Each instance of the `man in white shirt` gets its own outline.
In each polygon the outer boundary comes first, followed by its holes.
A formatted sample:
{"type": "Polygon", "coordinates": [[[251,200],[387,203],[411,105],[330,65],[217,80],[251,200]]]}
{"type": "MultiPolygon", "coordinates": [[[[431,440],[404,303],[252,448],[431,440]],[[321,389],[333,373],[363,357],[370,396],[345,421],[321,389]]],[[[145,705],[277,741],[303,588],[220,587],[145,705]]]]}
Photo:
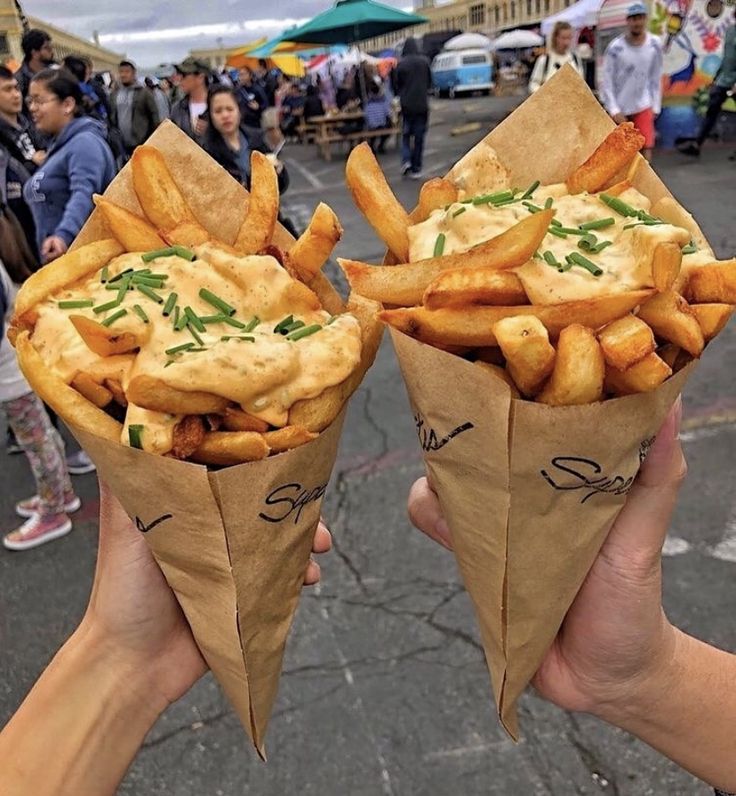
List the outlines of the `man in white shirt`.
{"type": "Polygon", "coordinates": [[[661,87],[663,60],[663,49],[659,39],[647,31],[647,8],[642,2],[636,2],[627,10],[627,32],[613,40],[605,50],[601,93],[603,102],[607,110],[616,122],[632,121],[645,138],[643,154],[650,161],[655,141],[654,120],[661,110],[661,87]]]}

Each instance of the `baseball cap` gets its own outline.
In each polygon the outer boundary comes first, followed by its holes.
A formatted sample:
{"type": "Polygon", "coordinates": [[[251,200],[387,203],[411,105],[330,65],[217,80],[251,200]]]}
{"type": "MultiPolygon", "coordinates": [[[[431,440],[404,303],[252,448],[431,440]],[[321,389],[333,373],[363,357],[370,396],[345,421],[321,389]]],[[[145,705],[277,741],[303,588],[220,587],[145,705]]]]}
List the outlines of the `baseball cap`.
{"type": "Polygon", "coordinates": [[[209,74],[210,70],[209,66],[203,62],[191,56],[189,56],[180,63],[175,65],[176,71],[183,75],[192,74],[209,74]]]}
{"type": "Polygon", "coordinates": [[[634,16],[644,15],[648,15],[648,9],[644,3],[640,2],[636,2],[629,6],[626,13],[627,18],[634,16]]]}

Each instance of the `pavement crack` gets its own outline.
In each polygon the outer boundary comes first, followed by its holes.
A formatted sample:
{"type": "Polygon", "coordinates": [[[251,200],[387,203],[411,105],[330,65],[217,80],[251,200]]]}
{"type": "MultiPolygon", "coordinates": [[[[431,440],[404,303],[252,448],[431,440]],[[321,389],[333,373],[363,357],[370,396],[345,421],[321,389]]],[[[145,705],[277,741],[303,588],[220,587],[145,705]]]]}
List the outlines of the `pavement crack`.
{"type": "Polygon", "coordinates": [[[589,772],[594,782],[613,796],[620,796],[620,790],[614,774],[598,757],[598,755],[584,742],[585,734],[576,716],[569,713],[568,717],[570,728],[565,733],[570,743],[576,750],[582,763],[589,772]]]}
{"type": "Polygon", "coordinates": [[[144,742],[142,748],[147,749],[156,747],[166,742],[172,738],[186,731],[194,731],[218,722],[231,714],[231,710],[225,710],[172,730],[150,741],[144,742]]]}

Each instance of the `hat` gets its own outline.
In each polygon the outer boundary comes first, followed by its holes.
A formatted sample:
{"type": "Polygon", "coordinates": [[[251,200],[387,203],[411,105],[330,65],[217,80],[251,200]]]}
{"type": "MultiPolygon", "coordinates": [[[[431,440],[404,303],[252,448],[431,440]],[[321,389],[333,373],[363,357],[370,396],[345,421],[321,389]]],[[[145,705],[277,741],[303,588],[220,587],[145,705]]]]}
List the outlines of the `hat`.
{"type": "Polygon", "coordinates": [[[628,7],[626,16],[629,18],[635,16],[648,15],[648,9],[644,3],[640,2],[636,2],[628,7]]]}
{"type": "Polygon", "coordinates": [[[209,66],[203,62],[191,56],[189,56],[180,63],[175,65],[176,71],[183,75],[194,74],[209,74],[210,70],[209,66]]]}

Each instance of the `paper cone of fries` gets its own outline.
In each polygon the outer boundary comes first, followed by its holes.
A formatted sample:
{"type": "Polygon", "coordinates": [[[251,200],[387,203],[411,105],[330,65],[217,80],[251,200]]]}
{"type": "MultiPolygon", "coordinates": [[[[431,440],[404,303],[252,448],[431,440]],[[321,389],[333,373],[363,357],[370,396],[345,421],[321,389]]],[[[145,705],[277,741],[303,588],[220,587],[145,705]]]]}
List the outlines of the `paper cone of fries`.
{"type": "MultiPolygon", "coordinates": [[[[512,738],[518,739],[517,701],[541,663],[622,506],[654,436],[695,365],[686,365],[653,391],[577,406],[554,406],[522,399],[503,381],[487,369],[391,328],[391,334],[409,396],[428,474],[452,533],[457,562],[476,610],[499,716],[512,738]]],[[[593,151],[615,126],[585,85],[567,68],[531,97],[462,159],[449,176],[462,170],[466,180],[479,179],[469,193],[488,191],[487,172],[500,159],[510,172],[513,185],[562,183],[593,151]]],[[[670,195],[648,164],[640,163],[633,185],[653,202],[670,195]]]]}
{"type": "MultiPolygon", "coordinates": [[[[16,345],[22,367],[38,393],[60,412],[150,546],[189,623],[202,654],[233,705],[259,754],[265,758],[264,738],[277,691],[286,639],[297,605],[324,496],[336,456],[346,401],[375,355],[382,333],[377,319],[370,328],[360,325],[360,362],[347,379],[289,408],[289,424],[295,407],[302,405],[298,443],[277,447],[269,443],[268,422],[259,432],[243,431],[243,438],[258,438],[258,456],[241,456],[228,448],[228,461],[213,460],[218,469],[120,444],[122,428],[115,419],[93,405],[55,375],[56,390],[67,398],[61,405],[43,372],[44,366],[24,323],[39,316],[29,298],[43,281],[42,270],[20,293],[16,345]],[[63,407],[78,407],[85,423],[75,423],[74,411],[63,412],[63,407]],[[329,399],[332,414],[320,415],[329,399]]],[[[170,123],[164,123],[146,143],[160,152],[175,183],[160,204],[181,195],[192,214],[180,234],[215,239],[224,245],[225,256],[236,257],[240,234],[254,235],[255,226],[242,223],[252,197],[193,142],[170,123]]],[[[300,255],[286,261],[291,277],[272,260],[262,268],[291,295],[307,296],[319,315],[333,314],[319,329],[325,335],[347,309],[319,270],[341,231],[331,210],[321,205],[313,224],[322,230],[315,250],[315,236],[304,236],[296,245],[300,255]],[[293,274],[305,262],[317,272],[299,282],[293,274]]],[[[145,230],[142,210],[133,187],[134,164],[126,166],[105,192],[105,200],[138,216],[127,218],[145,230]]],[[[72,246],[72,255],[90,243],[110,239],[109,220],[98,207],[72,246]]],[[[180,332],[161,317],[163,304],[145,303],[147,314],[156,313],[154,332],[180,332]]],[[[282,250],[294,250],[294,241],[278,224],[267,244],[282,250]]],[[[98,264],[84,272],[98,291],[109,288],[98,264]]],[[[128,287],[142,305],[146,282],[157,281],[142,270],[143,280],[128,287]]],[[[217,331],[210,348],[198,348],[214,358],[228,337],[217,331]]],[[[187,411],[202,427],[210,409],[187,411]]],[[[232,269],[257,268],[251,263],[235,259],[232,269]]],[[[238,437],[217,430],[205,433],[218,439],[238,437]]],[[[123,332],[104,341],[113,345],[126,336],[123,332]]],[[[200,288],[196,278],[178,289],[200,288]]],[[[64,286],[63,268],[53,271],[64,286]]],[[[263,334],[277,334],[271,322],[263,334]]],[[[152,223],[156,206],[145,211],[152,223]]],[[[245,336],[232,345],[253,343],[245,336]]],[[[156,240],[156,230],[149,230],[147,240],[156,240]]],[[[111,240],[113,256],[122,249],[111,240]]],[[[154,248],[150,246],[128,248],[133,252],[154,248]]],[[[91,301],[69,303],[92,308],[91,301]]],[[[193,458],[205,449],[193,447],[193,458]]],[[[211,265],[198,260],[190,267],[211,265]]],[[[284,347],[281,336],[272,345],[284,347]]]]}

